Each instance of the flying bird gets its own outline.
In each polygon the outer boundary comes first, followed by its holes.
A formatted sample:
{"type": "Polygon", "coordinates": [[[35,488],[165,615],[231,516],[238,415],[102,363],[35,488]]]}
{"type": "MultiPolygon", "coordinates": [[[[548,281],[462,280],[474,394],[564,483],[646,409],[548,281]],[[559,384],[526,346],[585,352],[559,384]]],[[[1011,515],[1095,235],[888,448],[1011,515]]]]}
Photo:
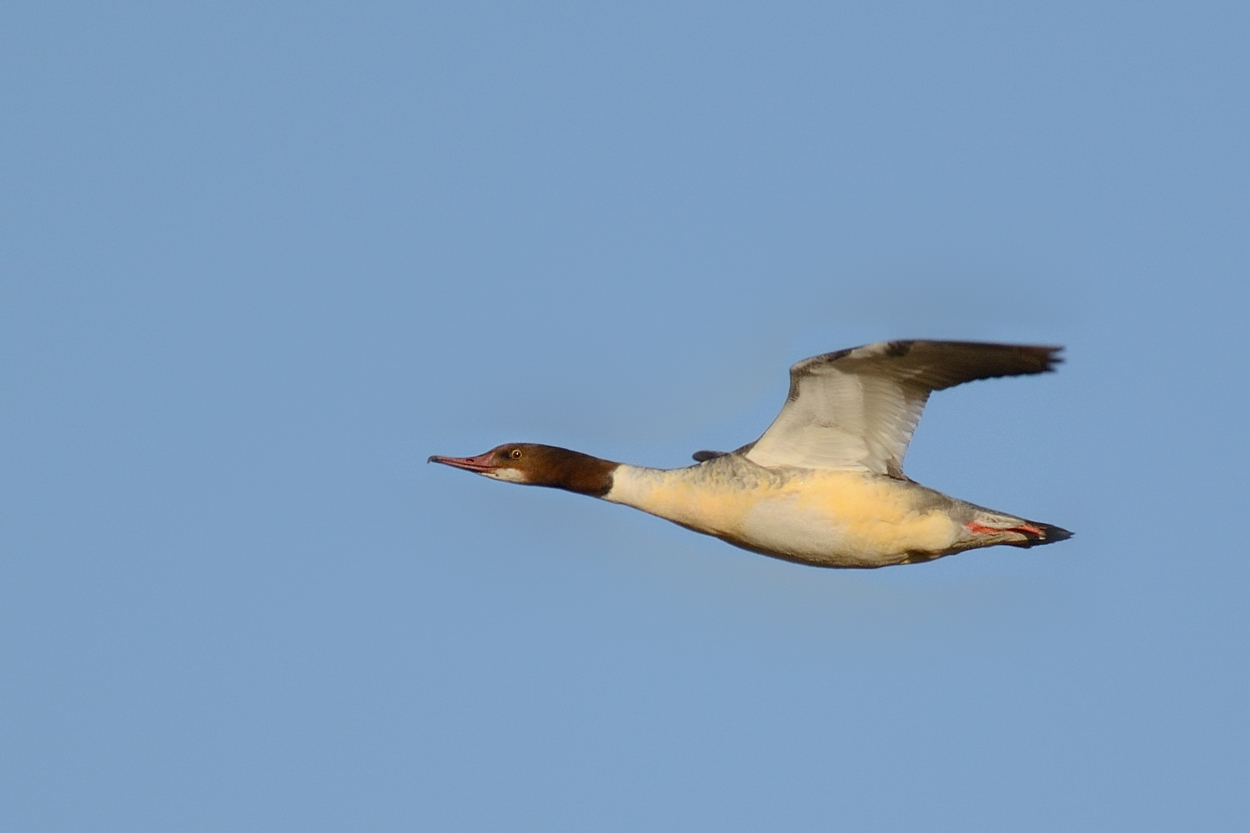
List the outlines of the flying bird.
{"type": "Polygon", "coordinates": [[[1073,535],[1065,529],[968,503],[920,485],[903,474],[903,457],[931,392],[978,379],[1052,372],[1062,348],[948,341],[889,341],[828,353],[800,361],[790,369],[790,391],[779,415],[759,439],[732,452],[701,451],[694,454],[695,466],[660,469],[618,463],[563,448],[529,443],[508,443],[471,458],[432,456],[428,460],[504,481],[563,489],[636,508],[756,553],[821,567],[869,568],[929,561],[962,551],[1001,544],[1026,548],[1065,540],[1073,535]]]}

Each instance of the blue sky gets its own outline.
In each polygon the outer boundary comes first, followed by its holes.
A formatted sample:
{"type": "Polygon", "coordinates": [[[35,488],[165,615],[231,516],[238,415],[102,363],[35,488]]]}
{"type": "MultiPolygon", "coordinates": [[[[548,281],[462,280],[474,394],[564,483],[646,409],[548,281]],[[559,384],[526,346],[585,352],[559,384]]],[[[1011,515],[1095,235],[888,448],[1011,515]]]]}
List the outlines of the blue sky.
{"type": "Polygon", "coordinates": [[[0,14],[0,822],[12,830],[1243,830],[1250,824],[1245,512],[1247,275],[1250,264],[1250,13],[1240,4],[739,3],[474,4],[9,4],[0,14]],[[935,395],[907,458],[911,477],[960,497],[1075,530],[1072,542],[1028,551],[994,548],[925,565],[868,572],[823,571],[760,558],[633,511],[564,493],[507,486],[423,463],[429,454],[473,455],[504,441],[542,441],[634,463],[679,467],[695,449],[735,447],[761,434],[785,397],[787,365],[808,355],[903,336],[1066,344],[1067,362],[1056,375],[973,384],[935,395]]]}

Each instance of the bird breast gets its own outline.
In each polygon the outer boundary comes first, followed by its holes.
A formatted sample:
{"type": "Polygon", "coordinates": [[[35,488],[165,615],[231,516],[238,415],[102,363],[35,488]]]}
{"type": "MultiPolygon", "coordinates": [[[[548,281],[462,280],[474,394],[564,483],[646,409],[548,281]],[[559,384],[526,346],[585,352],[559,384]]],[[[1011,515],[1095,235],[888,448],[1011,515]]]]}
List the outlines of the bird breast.
{"type": "Polygon", "coordinates": [[[859,471],[761,467],[734,454],[684,469],[660,470],[622,465],[615,473],[613,487],[605,497],[749,549],[794,560],[836,566],[875,566],[902,561],[912,552],[938,552],[951,547],[959,533],[959,524],[948,514],[950,499],[910,482],[859,471]]]}

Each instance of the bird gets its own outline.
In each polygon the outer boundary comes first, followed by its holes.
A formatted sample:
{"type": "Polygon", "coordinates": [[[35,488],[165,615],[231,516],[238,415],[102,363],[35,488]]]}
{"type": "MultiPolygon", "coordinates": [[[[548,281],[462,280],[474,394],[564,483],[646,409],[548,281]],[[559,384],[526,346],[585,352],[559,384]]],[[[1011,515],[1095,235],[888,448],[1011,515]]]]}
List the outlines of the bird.
{"type": "Polygon", "coordinates": [[[636,508],[748,551],[806,565],[835,568],[871,568],[920,563],[972,549],[998,545],[1028,548],[1069,539],[1074,534],[1065,529],[963,501],[916,483],[902,472],[904,455],[931,393],[975,380],[1052,372],[1062,360],[1059,347],[956,341],[898,340],[879,342],[811,357],[791,366],[789,392],[780,413],[759,439],[730,452],[700,451],[693,455],[694,465],[669,470],[619,463],[560,447],[530,443],[506,443],[474,457],[431,456],[428,460],[502,481],[561,489],[636,508]]]}

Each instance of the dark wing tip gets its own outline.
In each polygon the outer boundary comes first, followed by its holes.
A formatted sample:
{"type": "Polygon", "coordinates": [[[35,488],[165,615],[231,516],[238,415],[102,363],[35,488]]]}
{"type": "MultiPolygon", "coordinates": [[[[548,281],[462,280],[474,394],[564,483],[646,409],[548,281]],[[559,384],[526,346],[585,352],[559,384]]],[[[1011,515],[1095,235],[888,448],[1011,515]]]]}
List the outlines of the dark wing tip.
{"type": "Polygon", "coordinates": [[[1046,352],[1044,372],[1050,372],[1054,371],[1056,365],[1061,364],[1065,361],[1065,357],[1059,354],[1063,353],[1064,347],[1060,346],[1048,346],[1037,348],[1046,352]]]}
{"type": "Polygon", "coordinates": [[[1027,366],[1019,373],[1037,373],[1054,372],[1059,364],[1063,363],[1065,359],[1060,354],[1064,348],[1059,346],[1009,345],[1003,346],[1014,351],[1022,360],[1022,364],[1027,366]]]}
{"type": "Polygon", "coordinates": [[[910,344],[909,351],[915,358],[908,360],[929,363],[928,380],[935,391],[973,380],[1053,372],[1064,359],[1059,355],[1064,348],[1060,346],[1026,345],[984,342],[915,341],[910,344]]]}
{"type": "Polygon", "coordinates": [[[866,373],[904,380],[931,390],[941,390],[973,380],[1051,372],[1065,360],[1059,355],[1064,348],[1057,346],[1028,345],[987,342],[929,340],[897,340],[879,342],[811,357],[793,365],[790,370],[789,402],[799,399],[801,380],[833,365],[847,373],[866,373]]]}

